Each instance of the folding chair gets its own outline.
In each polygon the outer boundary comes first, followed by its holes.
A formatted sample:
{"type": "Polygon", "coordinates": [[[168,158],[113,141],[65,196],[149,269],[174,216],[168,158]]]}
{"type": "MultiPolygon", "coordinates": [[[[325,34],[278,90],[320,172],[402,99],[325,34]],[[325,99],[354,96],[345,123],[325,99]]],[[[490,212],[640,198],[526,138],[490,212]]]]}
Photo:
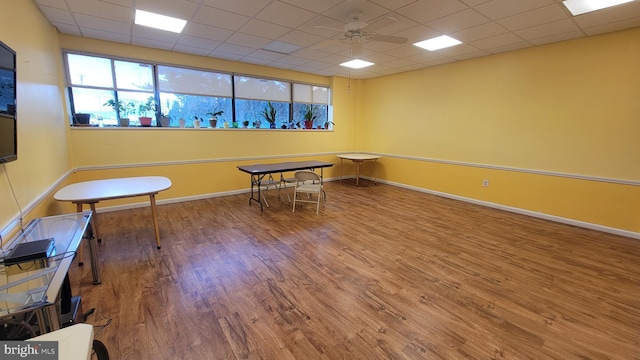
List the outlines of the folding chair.
{"type": "Polygon", "coordinates": [[[321,178],[318,174],[312,171],[304,170],[306,171],[297,171],[294,175],[296,182],[294,189],[293,212],[295,212],[296,206],[296,202],[307,203],[316,203],[316,212],[318,215],[320,202],[322,201],[324,207],[324,199],[323,192],[324,194],[321,178]],[[304,198],[297,195],[306,195],[304,198]]]}

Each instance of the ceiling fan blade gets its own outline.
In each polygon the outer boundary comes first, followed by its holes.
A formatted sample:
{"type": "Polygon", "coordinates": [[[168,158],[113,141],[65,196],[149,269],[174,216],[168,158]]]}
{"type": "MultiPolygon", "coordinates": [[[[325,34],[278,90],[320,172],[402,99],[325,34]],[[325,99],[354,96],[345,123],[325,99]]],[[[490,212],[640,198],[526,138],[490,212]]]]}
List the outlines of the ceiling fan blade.
{"type": "Polygon", "coordinates": [[[345,30],[337,28],[328,26],[321,25],[317,25],[313,27],[319,29],[327,29],[340,32],[342,32],[345,30]]]}
{"type": "Polygon", "coordinates": [[[310,47],[313,49],[317,49],[316,50],[321,48],[341,41],[343,39],[341,38],[337,39],[327,39],[316,44],[310,47]]]}
{"type": "Polygon", "coordinates": [[[383,35],[377,35],[377,34],[373,36],[372,40],[386,42],[398,44],[403,44],[407,43],[408,39],[409,38],[397,36],[383,35]]]}
{"type": "Polygon", "coordinates": [[[373,32],[377,30],[393,24],[399,21],[395,18],[390,16],[386,16],[386,17],[381,18],[372,23],[369,24],[366,29],[369,31],[373,32]]]}

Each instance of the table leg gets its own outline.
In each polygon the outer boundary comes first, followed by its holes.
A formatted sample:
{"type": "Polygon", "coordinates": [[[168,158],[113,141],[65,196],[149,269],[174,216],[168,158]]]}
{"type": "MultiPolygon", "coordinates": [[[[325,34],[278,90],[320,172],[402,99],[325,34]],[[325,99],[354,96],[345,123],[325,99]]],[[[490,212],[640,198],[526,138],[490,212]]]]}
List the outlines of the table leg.
{"type": "Polygon", "coordinates": [[[339,179],[340,183],[342,179],[343,165],[343,160],[344,159],[340,158],[340,175],[339,179]]]}
{"type": "Polygon", "coordinates": [[[98,215],[96,210],[95,203],[90,203],[90,208],[93,214],[92,219],[93,224],[94,222],[94,232],[95,230],[94,237],[98,240],[96,241],[101,242],[101,238],[99,230],[98,221],[98,215]]]}
{"type": "MultiPolygon", "coordinates": [[[[96,285],[101,283],[99,264],[97,252],[97,247],[95,241],[95,237],[94,235],[96,230],[95,227],[95,213],[94,213],[91,220],[90,224],[91,228],[91,236],[87,237],[90,255],[90,259],[92,270],[93,284],[96,285]]],[[[79,246],[82,250],[82,241],[79,246]]]]}
{"type": "Polygon", "coordinates": [[[354,163],[355,162],[357,167],[356,176],[356,184],[357,188],[359,186],[360,168],[361,161],[355,161],[354,159],[354,163]]]}
{"type": "Polygon", "coordinates": [[[159,228],[158,224],[156,207],[155,194],[150,194],[150,200],[152,213],[153,221],[155,232],[157,247],[157,249],[161,249],[160,240],[159,228]]]}
{"type": "Polygon", "coordinates": [[[376,171],[377,159],[374,159],[374,170],[373,174],[374,178],[374,185],[377,185],[376,171]]]}
{"type": "Polygon", "coordinates": [[[60,325],[56,304],[52,305],[46,306],[46,315],[48,322],[50,326],[50,331],[55,331],[60,329],[60,325]]]}
{"type": "MultiPolygon", "coordinates": [[[[83,244],[82,239],[78,247],[78,254],[77,252],[78,260],[78,264],[79,266],[83,266],[83,244]]],[[[80,214],[83,210],[83,205],[82,203],[78,203],[76,204],[77,208],[77,212],[80,212],[80,214]]],[[[93,222],[93,216],[91,222],[92,224],[93,222]]],[[[95,215],[96,214],[92,215],[95,216],[95,215]]]]}

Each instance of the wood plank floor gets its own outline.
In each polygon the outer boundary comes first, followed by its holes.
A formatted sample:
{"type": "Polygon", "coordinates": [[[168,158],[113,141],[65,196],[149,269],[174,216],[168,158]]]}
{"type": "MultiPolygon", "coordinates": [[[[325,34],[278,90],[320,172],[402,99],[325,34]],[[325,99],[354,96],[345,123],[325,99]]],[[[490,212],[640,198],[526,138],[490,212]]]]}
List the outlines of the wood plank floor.
{"type": "Polygon", "coordinates": [[[96,326],[97,338],[108,347],[112,359],[578,359],[640,359],[640,241],[519,215],[386,185],[362,181],[359,188],[352,180],[324,184],[329,198],[318,216],[312,203],[292,214],[290,205],[277,202],[275,192],[268,193],[271,206],[261,216],[258,205],[249,206],[247,194],[158,206],[163,249],[156,251],[149,207],[99,214],[103,240],[99,247],[103,284],[92,286],[90,267],[73,265],[70,273],[74,292],[82,296],[83,309],[97,309],[87,322],[97,325],[111,324],[101,329],[96,326]]]}

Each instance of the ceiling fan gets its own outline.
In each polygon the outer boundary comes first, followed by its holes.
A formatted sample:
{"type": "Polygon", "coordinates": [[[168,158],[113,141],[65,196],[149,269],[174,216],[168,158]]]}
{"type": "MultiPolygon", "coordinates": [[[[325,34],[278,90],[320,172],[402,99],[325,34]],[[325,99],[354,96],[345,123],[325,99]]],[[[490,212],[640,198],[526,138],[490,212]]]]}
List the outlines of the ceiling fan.
{"type": "Polygon", "coordinates": [[[342,33],[339,38],[326,41],[320,44],[319,47],[326,45],[333,42],[348,40],[350,47],[351,55],[356,56],[362,54],[362,46],[365,41],[378,41],[399,44],[404,44],[409,40],[405,37],[378,34],[374,31],[390,25],[398,21],[394,17],[388,16],[379,19],[371,23],[360,21],[361,11],[354,11],[351,15],[352,21],[344,25],[343,29],[320,25],[314,27],[319,28],[324,28],[338,31],[342,33]]]}

